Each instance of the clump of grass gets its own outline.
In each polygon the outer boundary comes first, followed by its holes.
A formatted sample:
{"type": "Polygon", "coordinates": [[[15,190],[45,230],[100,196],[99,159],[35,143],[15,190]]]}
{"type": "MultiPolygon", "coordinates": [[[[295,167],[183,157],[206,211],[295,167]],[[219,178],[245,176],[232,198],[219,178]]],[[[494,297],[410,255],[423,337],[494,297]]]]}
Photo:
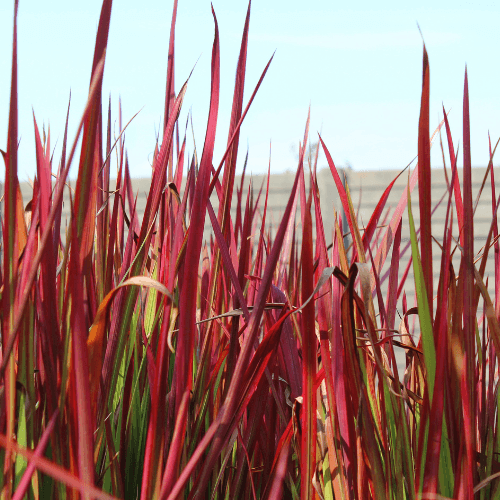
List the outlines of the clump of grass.
{"type": "Polygon", "coordinates": [[[429,67],[425,47],[417,167],[387,225],[378,226],[394,181],[388,186],[363,232],[326,144],[319,138],[339,193],[348,228],[336,217],[332,246],[326,245],[316,175],[317,154],[309,165],[310,187],[306,190],[304,158],[308,137],[307,123],[293,188],[277,231],[272,235],[266,225],[269,185],[257,200],[237,189],[237,215],[231,216],[240,126],[270,64],[265,69],[247,105],[243,102],[250,7],[243,30],[226,152],[220,160],[213,157],[219,98],[219,39],[216,19],[212,54],[211,99],[206,137],[200,161],[186,161],[185,140],[178,141],[177,122],[187,84],[174,92],[174,34],[177,0],[174,4],[168,63],[164,131],[155,151],[151,187],[142,221],[137,215],[122,138],[112,145],[110,107],[104,134],[101,88],[112,1],[104,0],[97,34],[88,100],[73,144],[65,136],[54,187],[51,182],[50,134],[43,142],[34,119],[37,171],[27,224],[17,176],[17,0],[15,6],[11,93],[5,183],[1,285],[0,473],[3,498],[163,498],[334,499],[498,498],[500,486],[498,388],[500,254],[494,170],[490,161],[481,193],[489,183],[493,200],[490,234],[475,266],[467,74],[464,89],[463,179],[458,179],[452,135],[444,112],[451,169],[438,284],[434,289],[429,114],[429,67]],[[61,233],[62,195],[80,136],[79,167],[68,235],[61,233]],[[398,276],[403,212],[409,215],[414,284],[398,276]],[[414,285],[419,307],[408,309],[403,296],[403,318],[397,326],[395,310],[404,288],[414,285]],[[488,296],[484,266],[493,251],[495,298],[488,296]],[[411,194],[418,178],[420,238],[412,214],[411,194]],[[396,349],[406,350],[406,370],[400,379],[396,365],[396,349]],[[202,237],[207,213],[214,231],[208,246],[202,237]],[[117,157],[117,185],[110,191],[111,157],[117,157]],[[418,315],[420,335],[410,336],[409,317],[418,315]],[[389,262],[388,285],[383,289],[382,267],[389,262]],[[353,248],[345,248],[343,234],[349,231],[353,248]],[[453,266],[453,253],[460,253],[460,267],[453,266]],[[209,199],[216,192],[218,209],[209,199]]]}

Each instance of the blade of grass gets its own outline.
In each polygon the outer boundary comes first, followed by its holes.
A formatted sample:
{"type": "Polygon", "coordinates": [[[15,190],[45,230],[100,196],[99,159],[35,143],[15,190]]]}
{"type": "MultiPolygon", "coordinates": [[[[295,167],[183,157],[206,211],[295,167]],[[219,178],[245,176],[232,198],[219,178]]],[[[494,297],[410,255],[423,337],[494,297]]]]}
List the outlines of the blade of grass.
{"type": "MultiPolygon", "coordinates": [[[[177,12],[178,0],[174,0],[170,32],[168,58],[165,98],[164,121],[164,133],[169,121],[170,113],[172,112],[175,100],[174,75],[175,77],[175,31],[177,12]]],[[[168,180],[172,181],[172,174],[170,171],[169,174],[168,180]]]]}
{"type": "Polygon", "coordinates": [[[6,449],[10,442],[13,451],[18,454],[24,457],[35,466],[37,470],[46,474],[54,479],[63,483],[70,488],[84,492],[92,498],[100,500],[118,500],[113,496],[108,494],[100,490],[93,485],[85,482],[76,476],[72,474],[59,465],[43,457],[37,455],[35,451],[23,448],[3,434],[0,434],[0,446],[6,449]]]}
{"type": "MultiPolygon", "coordinates": [[[[18,485],[15,493],[12,498],[12,500],[22,500],[28,489],[32,477],[36,470],[36,465],[32,460],[28,465],[24,474],[18,485]]],[[[36,448],[33,453],[33,457],[42,457],[45,449],[47,447],[50,436],[55,426],[58,414],[58,410],[56,410],[49,421],[42,435],[36,448]]]]}
{"type": "MultiPolygon", "coordinates": [[[[316,392],[312,390],[317,368],[316,360],[317,352],[317,343],[315,331],[315,310],[314,303],[310,302],[303,310],[302,317],[302,375],[303,397],[301,455],[301,498],[307,500],[314,498],[313,479],[316,467],[316,442],[317,424],[316,415],[317,403],[316,392]]],[[[313,256],[312,233],[311,202],[311,194],[304,209],[301,264],[302,262],[302,284],[301,295],[303,304],[311,295],[313,290],[313,256]]]]}
{"type": "MultiPolygon", "coordinates": [[[[100,142],[98,136],[101,108],[102,79],[96,91],[95,102],[86,118],[83,131],[81,155],[75,197],[76,219],[76,233],[73,237],[73,244],[79,253],[80,265],[84,274],[88,278],[89,271],[85,263],[88,259],[93,246],[95,224],[97,180],[99,165],[95,160],[102,153],[96,149],[100,142]]],[[[91,76],[91,85],[97,73],[100,61],[104,65],[110,21],[112,0],[103,0],[97,35],[91,76]]]]}
{"type": "MultiPolygon", "coordinates": [[[[69,397],[73,415],[79,415],[75,431],[77,438],[77,457],[78,469],[80,477],[85,483],[94,484],[93,437],[93,431],[95,424],[92,418],[90,399],[89,369],[88,356],[86,349],[87,330],[86,325],[83,283],[83,270],[77,254],[72,254],[69,267],[71,304],[70,318],[71,338],[72,347],[71,352],[70,386],[69,397]]],[[[72,239],[77,237],[77,224],[76,219],[72,218],[72,239]]],[[[81,493],[84,500],[90,499],[83,489],[81,493]]]]}
{"type": "Polygon", "coordinates": [[[420,233],[421,259],[423,278],[426,289],[426,295],[429,302],[428,307],[432,321],[433,313],[433,305],[432,301],[433,295],[432,249],[431,214],[431,174],[430,151],[429,128],[429,98],[430,84],[428,55],[424,43],[423,52],[423,66],[422,89],[418,138],[418,174],[419,196],[420,220],[420,233]]]}
{"type": "Polygon", "coordinates": [[[4,378],[6,429],[8,439],[3,467],[3,482],[1,494],[6,498],[10,499],[13,480],[13,462],[11,454],[11,439],[14,434],[15,422],[16,393],[15,382],[15,360],[11,357],[11,353],[15,338],[15,306],[17,271],[18,258],[19,254],[17,231],[22,221],[17,220],[18,160],[18,101],[17,94],[18,90],[17,75],[17,26],[18,0],[16,0],[14,6],[12,63],[11,70],[11,84],[7,146],[7,152],[4,158],[6,166],[5,174],[4,197],[5,216],[2,230],[3,236],[3,252],[4,262],[2,302],[2,375],[6,369],[4,378]],[[12,346],[9,345],[12,337],[12,346]]]}
{"type": "MultiPolygon", "coordinates": [[[[476,407],[475,380],[475,317],[473,304],[474,296],[474,277],[472,265],[474,257],[474,233],[472,195],[471,164],[470,137],[469,104],[467,69],[466,68],[464,82],[463,117],[463,145],[464,165],[463,169],[464,225],[467,229],[464,233],[464,252],[463,256],[464,264],[461,268],[464,274],[463,314],[465,345],[465,357],[466,371],[464,375],[469,392],[469,399],[463,410],[467,407],[471,410],[476,407]]],[[[467,491],[472,495],[473,483],[476,478],[472,468],[473,460],[472,454],[476,447],[475,433],[471,426],[466,432],[470,439],[466,439],[466,454],[469,467],[467,477],[467,491]]],[[[472,426],[472,422],[467,422],[467,424],[472,426]]]]}
{"type": "Polygon", "coordinates": [[[399,173],[384,191],[366,227],[362,237],[362,241],[365,249],[369,246],[378,224],[380,217],[385,206],[388,198],[391,192],[394,185],[397,180],[405,170],[405,169],[399,173]]]}
{"type": "MultiPolygon", "coordinates": [[[[41,303],[37,312],[43,319],[43,327],[39,329],[39,340],[45,373],[50,380],[59,380],[61,376],[61,369],[63,349],[57,311],[57,302],[53,299],[57,296],[56,281],[57,253],[54,248],[54,239],[49,237],[47,241],[44,255],[40,267],[39,283],[40,287],[40,299],[41,303]]],[[[47,226],[47,219],[50,211],[51,181],[51,168],[48,145],[45,152],[43,149],[36,120],[34,119],[38,185],[40,233],[43,233],[47,226]]],[[[58,393],[56,384],[46,384],[47,409],[48,414],[52,414],[58,409],[58,393]]],[[[21,338],[27,339],[22,348],[23,352],[31,357],[31,371],[34,366],[34,347],[37,343],[33,337],[26,338],[27,328],[21,334],[21,338]]],[[[25,253],[26,262],[31,262],[36,250],[36,243],[31,248],[34,252],[30,252],[26,246],[25,253]]],[[[25,281],[28,277],[29,266],[23,266],[22,272],[21,291],[25,286],[25,281]]],[[[26,379],[29,388],[34,380],[34,371],[26,379]]],[[[32,219],[31,231],[34,229],[33,222],[37,225],[32,219]]],[[[60,438],[54,437],[55,441],[60,438]]]]}
{"type": "MultiPolygon", "coordinates": [[[[457,212],[457,218],[459,230],[459,235],[462,247],[464,243],[464,210],[460,185],[460,181],[457,174],[453,186],[455,198],[455,204],[457,212]]],[[[457,160],[454,149],[450,126],[449,125],[448,118],[443,105],[443,112],[449,148],[449,152],[452,172],[457,170],[457,160]]]]}
{"type": "Polygon", "coordinates": [[[436,356],[443,361],[437,364],[436,373],[436,380],[430,413],[429,432],[430,437],[428,451],[426,458],[423,487],[424,493],[433,494],[442,493],[446,496],[453,495],[453,471],[451,465],[451,459],[448,442],[449,441],[446,423],[443,417],[445,398],[445,384],[447,369],[448,335],[448,294],[450,275],[451,249],[453,218],[451,210],[452,192],[457,175],[456,167],[453,171],[446,213],[439,285],[437,302],[439,306],[436,311],[435,326],[436,356]]]}
{"type": "Polygon", "coordinates": [[[271,470],[270,479],[263,494],[263,498],[266,500],[277,500],[281,498],[287,470],[287,464],[290,445],[293,434],[292,422],[291,419],[285,431],[282,435],[278,444],[271,470]]]}
{"type": "MultiPolygon", "coordinates": [[[[408,186],[408,210],[414,275],[419,317],[427,380],[426,393],[425,397],[432,406],[436,374],[436,354],[432,324],[432,320],[427,297],[427,292],[420,257],[418,250],[418,244],[413,216],[411,206],[411,199],[408,186]]],[[[422,444],[418,451],[417,462],[417,483],[420,493],[422,493],[424,466],[427,453],[428,435],[428,419],[422,416],[420,426],[420,435],[423,436],[422,440],[422,444]]]]}
{"type": "MultiPolygon", "coordinates": [[[[185,387],[192,388],[191,355],[195,331],[197,279],[198,269],[197,265],[201,249],[208,198],[210,176],[218,114],[220,78],[220,55],[218,25],[214,10],[212,9],[215,27],[215,33],[212,54],[212,68],[211,99],[205,144],[200,162],[200,167],[196,183],[192,213],[197,215],[191,221],[186,251],[186,261],[180,298],[180,307],[183,311],[180,320],[179,327],[182,332],[182,342],[178,342],[176,361],[176,378],[181,384],[178,388],[185,387]]],[[[180,402],[183,393],[177,390],[176,407],[180,402]]]]}
{"type": "Polygon", "coordinates": [[[228,141],[228,151],[226,159],[222,185],[223,189],[223,198],[219,206],[218,220],[222,229],[222,233],[227,237],[228,224],[230,213],[233,191],[239,140],[239,131],[238,122],[241,120],[244,91],[249,27],[251,2],[249,1],[242,38],[237,66],[230,125],[228,141]]]}
{"type": "MultiPolygon", "coordinates": [[[[351,209],[349,205],[349,201],[347,193],[343,183],[338,173],[338,171],[328,150],[325,144],[320,136],[318,136],[326,156],[329,167],[333,176],[342,205],[345,214],[347,219],[348,224],[351,234],[354,238],[356,231],[353,218],[353,214],[351,209]]],[[[364,250],[356,247],[355,248],[360,255],[364,255],[364,250]]]]}
{"type": "MultiPolygon", "coordinates": [[[[85,314],[85,286],[89,291],[91,268],[91,255],[93,248],[95,225],[97,180],[99,164],[96,160],[101,154],[97,148],[100,143],[98,136],[100,130],[102,77],[96,92],[95,103],[85,121],[83,133],[81,155],[75,195],[75,205],[71,220],[72,240],[72,250],[69,268],[71,277],[70,282],[71,308],[70,319],[72,339],[72,381],[74,380],[76,392],[73,396],[76,400],[75,406],[78,412],[78,467],[80,476],[85,482],[94,484],[93,437],[93,430],[95,423],[92,418],[90,399],[89,362],[86,347],[88,319],[85,314]]],[[[91,84],[99,69],[99,62],[104,64],[111,12],[112,0],[104,0],[98,27],[91,78],[91,84]]],[[[83,498],[89,498],[86,492],[82,491],[83,498]]]]}

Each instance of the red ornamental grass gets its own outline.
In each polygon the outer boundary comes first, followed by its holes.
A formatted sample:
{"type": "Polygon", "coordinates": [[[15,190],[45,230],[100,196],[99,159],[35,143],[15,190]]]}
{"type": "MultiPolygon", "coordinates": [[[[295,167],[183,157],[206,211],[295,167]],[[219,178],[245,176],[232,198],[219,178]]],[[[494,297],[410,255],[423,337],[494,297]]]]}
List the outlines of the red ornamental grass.
{"type": "Polygon", "coordinates": [[[17,63],[17,0],[14,11],[12,78],[5,170],[1,282],[0,479],[2,498],[150,498],[337,499],[498,498],[500,476],[497,385],[500,344],[500,252],[497,217],[498,204],[493,159],[496,147],[490,144],[490,161],[476,202],[472,198],[468,80],[464,85],[463,179],[460,175],[447,113],[431,138],[429,122],[430,63],[424,46],[421,110],[418,126],[418,161],[394,210],[386,203],[399,174],[384,191],[365,228],[358,220],[348,186],[344,185],[323,137],[318,138],[337,188],[347,227],[335,211],[332,244],[324,229],[316,174],[318,157],[307,158],[308,118],[295,179],[286,208],[274,232],[269,231],[269,179],[256,189],[235,182],[240,128],[272,61],[266,65],[248,102],[244,102],[250,15],[249,3],[239,53],[227,147],[222,158],[214,158],[220,91],[220,48],[216,15],[211,71],[211,100],[202,158],[189,158],[178,122],[188,81],[176,92],[174,74],[177,0],[174,4],[169,45],[163,133],[155,148],[151,186],[142,220],[137,216],[119,109],[120,136],[111,143],[112,108],[104,112],[101,91],[112,4],[104,0],[97,33],[88,99],[73,142],[67,141],[67,123],[54,187],[49,135],[41,137],[34,117],[37,171],[31,201],[24,207],[18,182],[17,63]],[[433,138],[443,125],[448,145],[447,189],[440,201],[431,198],[430,150],[433,138]],[[491,191],[491,222],[486,243],[477,255],[473,242],[477,202],[485,189],[491,191]],[[70,165],[80,153],[75,195],[70,194],[71,219],[66,237],[61,230],[63,193],[70,165]],[[447,208],[443,234],[432,234],[431,217],[440,204],[447,208]],[[411,205],[417,180],[420,217],[416,226],[411,205]],[[410,243],[401,246],[405,211],[409,219],[410,243]],[[396,352],[406,352],[404,376],[397,371],[396,352]],[[406,291],[414,288],[418,306],[407,308],[406,291]],[[118,162],[115,190],[111,190],[111,157],[118,162]],[[399,260],[411,251],[410,265],[400,269],[399,260]],[[204,228],[206,215],[213,230],[208,241],[204,228]],[[493,274],[486,276],[488,258],[494,261],[493,274]],[[433,281],[433,268],[440,268],[437,289],[433,281]],[[437,260],[434,238],[442,238],[437,260]],[[403,316],[397,321],[396,308],[402,303],[403,316]],[[353,246],[346,247],[345,233],[349,233],[353,246]]]}

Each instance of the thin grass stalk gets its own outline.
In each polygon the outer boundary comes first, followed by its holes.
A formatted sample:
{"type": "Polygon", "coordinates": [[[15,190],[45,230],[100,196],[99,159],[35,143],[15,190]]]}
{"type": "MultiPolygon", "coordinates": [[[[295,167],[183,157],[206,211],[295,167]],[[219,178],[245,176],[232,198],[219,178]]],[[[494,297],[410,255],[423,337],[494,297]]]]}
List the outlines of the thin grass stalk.
{"type": "Polygon", "coordinates": [[[6,167],[4,191],[5,201],[5,226],[3,230],[3,251],[4,261],[3,265],[4,289],[2,295],[2,344],[3,348],[2,357],[2,374],[4,374],[4,396],[6,415],[6,431],[8,438],[7,445],[3,459],[3,483],[1,495],[5,498],[10,500],[13,484],[12,451],[11,444],[14,433],[16,396],[15,381],[15,361],[11,354],[12,348],[8,350],[10,337],[14,340],[15,314],[16,306],[15,302],[18,259],[20,250],[18,247],[17,228],[23,223],[17,219],[18,162],[17,149],[18,145],[17,56],[17,25],[18,1],[16,0],[14,6],[13,39],[13,47],[11,73],[11,87],[7,144],[7,152],[4,158],[6,167]]]}
{"type": "MultiPolygon", "coordinates": [[[[302,436],[301,443],[301,498],[309,500],[313,498],[313,488],[312,481],[316,467],[317,401],[316,393],[313,389],[313,383],[316,375],[317,367],[316,355],[315,314],[314,302],[310,302],[304,309],[302,315],[302,344],[303,370],[302,374],[303,396],[303,401],[301,423],[302,436]]],[[[307,203],[304,208],[302,250],[301,260],[302,264],[302,285],[301,294],[303,304],[313,292],[313,262],[311,206],[312,198],[310,193],[307,203]]]]}
{"type": "Polygon", "coordinates": [[[469,420],[472,409],[476,407],[475,380],[475,369],[474,365],[475,355],[475,332],[476,328],[474,314],[473,303],[474,271],[473,273],[474,243],[473,214],[472,203],[471,161],[470,142],[469,103],[467,70],[466,69],[464,83],[463,118],[463,144],[464,166],[463,170],[464,204],[464,227],[469,228],[465,231],[464,244],[464,251],[461,269],[464,275],[464,293],[463,302],[464,312],[463,316],[465,344],[465,379],[463,383],[467,388],[468,398],[464,405],[464,425],[468,427],[465,431],[466,439],[465,443],[466,447],[467,466],[465,470],[470,471],[466,474],[467,493],[472,494],[473,484],[477,477],[473,472],[473,452],[476,448],[475,432],[472,426],[473,422],[469,420]]]}
{"type": "Polygon", "coordinates": [[[429,301],[428,307],[430,312],[431,320],[433,317],[433,305],[432,301],[433,293],[432,249],[431,214],[431,174],[430,151],[429,126],[429,103],[430,83],[428,55],[424,44],[423,51],[423,69],[421,102],[419,123],[418,144],[418,172],[420,221],[420,254],[422,265],[422,269],[426,290],[426,295],[429,301]]]}

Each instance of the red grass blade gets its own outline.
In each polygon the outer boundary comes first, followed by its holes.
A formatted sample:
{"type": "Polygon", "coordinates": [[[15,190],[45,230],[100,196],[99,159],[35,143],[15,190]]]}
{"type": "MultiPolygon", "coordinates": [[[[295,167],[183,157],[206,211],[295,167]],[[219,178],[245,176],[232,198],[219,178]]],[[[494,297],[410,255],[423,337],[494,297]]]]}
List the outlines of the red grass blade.
{"type": "Polygon", "coordinates": [[[387,327],[390,330],[394,329],[396,311],[398,284],[399,261],[402,226],[401,219],[395,233],[391,263],[388,288],[388,298],[386,308],[388,316],[387,327]]]}
{"type": "MultiPolygon", "coordinates": [[[[44,326],[40,333],[41,337],[42,354],[44,361],[44,368],[53,380],[59,380],[61,375],[62,350],[60,329],[58,324],[57,301],[53,299],[57,297],[56,282],[57,252],[54,246],[54,239],[49,237],[47,241],[43,258],[40,267],[39,279],[41,284],[40,288],[41,308],[43,310],[44,326]]],[[[44,152],[41,142],[37,124],[34,118],[37,167],[37,178],[39,185],[39,210],[40,230],[42,234],[47,227],[47,222],[50,211],[51,185],[51,165],[49,155],[49,148],[44,152]]],[[[49,389],[47,402],[49,414],[53,414],[57,410],[58,402],[56,386],[49,389]]],[[[27,274],[28,267],[27,265],[23,270],[23,274],[27,274]]],[[[23,348],[29,353],[28,344],[23,348]]],[[[25,262],[31,262],[32,254],[25,262]]]]}
{"type": "MultiPolygon", "coordinates": [[[[164,123],[164,133],[167,126],[169,119],[175,100],[175,89],[174,85],[175,67],[175,31],[178,1],[179,0],[174,0],[171,24],[169,43],[168,61],[167,70],[165,100],[164,123]]],[[[172,180],[171,172],[169,176],[169,181],[172,180]]]]}
{"type": "MultiPolygon", "coordinates": [[[[91,411],[88,356],[86,348],[88,317],[91,312],[86,308],[85,293],[86,287],[88,297],[93,297],[94,293],[89,293],[91,282],[90,256],[93,250],[95,224],[97,180],[101,153],[98,148],[100,144],[101,95],[102,77],[98,84],[95,106],[91,108],[84,125],[80,162],[75,197],[75,210],[72,215],[72,239],[72,251],[69,269],[71,301],[72,363],[72,378],[75,384],[75,388],[76,408],[78,412],[78,465],[80,476],[85,482],[93,484],[94,479],[93,436],[94,424],[91,411]]],[[[93,83],[99,68],[99,63],[104,61],[108,36],[112,1],[104,0],[97,35],[91,79],[93,83]]],[[[89,498],[83,491],[84,498],[89,498]]]]}
{"type": "MultiPolygon", "coordinates": [[[[305,178],[304,171],[302,168],[302,174],[300,179],[299,188],[299,192],[301,208],[301,223],[304,228],[305,220],[306,199],[305,186],[305,178]]],[[[306,127],[304,135],[303,144],[299,144],[299,159],[303,164],[306,147],[308,136],[309,127],[310,119],[310,109],[309,107],[306,123],[306,127]]]]}
{"type": "Polygon", "coordinates": [[[432,300],[433,294],[432,251],[431,218],[431,175],[430,152],[429,125],[429,84],[430,86],[428,55],[424,44],[423,51],[423,70],[421,104],[419,123],[418,146],[418,176],[419,192],[420,226],[421,235],[420,237],[422,269],[429,303],[429,307],[431,318],[433,317],[433,304],[432,300]]]}
{"type": "Polygon", "coordinates": [[[408,185],[409,185],[409,194],[407,189],[404,189],[397,206],[393,213],[391,220],[375,256],[375,262],[377,269],[377,273],[380,274],[391,246],[397,229],[408,201],[408,196],[413,191],[418,179],[418,164],[410,177],[408,185]]]}
{"type": "Polygon", "coordinates": [[[293,433],[292,421],[290,421],[285,431],[282,435],[278,444],[270,475],[270,479],[262,497],[266,500],[277,500],[282,498],[282,494],[285,478],[287,466],[287,459],[293,433]]]}
{"type": "MultiPolygon", "coordinates": [[[[473,266],[474,252],[474,235],[472,193],[471,168],[470,135],[468,82],[466,69],[464,83],[463,122],[463,143],[464,165],[463,171],[464,219],[464,225],[467,229],[464,233],[464,246],[463,263],[461,267],[464,277],[463,314],[465,349],[465,370],[463,382],[468,389],[469,400],[464,402],[464,413],[472,411],[476,406],[475,381],[475,311],[473,306],[474,298],[474,270],[473,266]]],[[[468,463],[467,490],[472,496],[473,483],[476,478],[473,473],[473,452],[476,448],[475,433],[473,429],[473,422],[469,421],[463,424],[470,427],[465,429],[466,433],[466,454],[468,463]]]]}
{"type": "Polygon", "coordinates": [[[222,229],[223,234],[227,237],[228,221],[230,216],[230,212],[233,190],[239,141],[239,131],[238,122],[241,120],[244,91],[246,65],[251,2],[249,2],[243,33],[238,61],[236,73],[235,87],[233,97],[233,101],[227,148],[229,151],[225,161],[226,169],[225,167],[222,185],[223,189],[223,197],[219,206],[218,219],[222,229]]]}
{"type": "MultiPolygon", "coordinates": [[[[315,331],[315,311],[314,302],[311,301],[303,310],[302,317],[302,355],[303,359],[302,368],[303,404],[302,415],[301,466],[301,498],[308,500],[314,498],[314,490],[312,482],[316,466],[316,444],[317,422],[316,412],[317,406],[316,393],[313,389],[317,368],[317,343],[315,331]]],[[[310,195],[304,211],[303,226],[302,253],[301,259],[302,265],[302,287],[301,294],[303,304],[313,293],[313,259],[312,236],[311,197],[310,195]]]]}
{"type": "Polygon", "coordinates": [[[24,457],[34,465],[38,471],[43,472],[57,481],[61,482],[70,488],[83,492],[90,497],[99,500],[117,500],[116,497],[110,495],[100,490],[91,484],[84,481],[69,472],[59,465],[50,461],[47,459],[36,455],[35,451],[26,449],[9,439],[4,435],[0,433],[0,446],[6,450],[10,443],[14,452],[24,457]]]}
{"type": "Polygon", "coordinates": [[[209,184],[216,130],[219,100],[220,76],[220,55],[218,25],[215,13],[212,8],[215,26],[215,34],[212,55],[212,74],[211,99],[205,144],[200,163],[199,173],[196,182],[192,212],[196,216],[192,217],[186,251],[186,261],[180,298],[180,307],[183,311],[180,320],[179,328],[182,332],[177,347],[175,375],[179,385],[176,394],[176,406],[178,406],[182,397],[182,388],[192,388],[191,352],[193,347],[193,337],[195,333],[197,280],[198,266],[198,261],[201,250],[209,188],[209,184]]]}
{"type": "MultiPolygon", "coordinates": [[[[69,397],[73,410],[78,416],[76,433],[78,442],[77,455],[79,475],[83,482],[94,485],[93,434],[95,423],[92,418],[90,399],[89,368],[86,346],[87,331],[84,311],[83,272],[77,253],[72,255],[69,268],[71,301],[72,302],[70,323],[72,340],[70,381],[71,380],[69,397]]],[[[72,219],[72,235],[77,236],[77,227],[76,220],[72,219]]],[[[84,500],[89,498],[84,491],[81,491],[84,500]]]]}
{"type": "MultiPolygon", "coordinates": [[[[32,477],[36,470],[36,465],[32,460],[28,465],[23,476],[18,485],[15,493],[12,498],[12,500],[22,500],[28,489],[32,477]]],[[[46,447],[47,447],[50,436],[55,426],[57,417],[59,412],[56,410],[47,425],[33,454],[33,456],[37,458],[42,457],[46,447]]]]}
{"type": "Polygon", "coordinates": [[[451,252],[453,218],[451,210],[452,190],[457,176],[455,167],[452,177],[447,208],[443,241],[443,250],[441,262],[440,279],[436,314],[434,326],[434,332],[436,343],[436,357],[442,361],[437,364],[435,383],[429,421],[429,435],[433,437],[429,442],[425,459],[425,467],[423,485],[423,492],[431,495],[438,493],[439,480],[441,480],[441,492],[446,486],[444,482],[448,483],[448,487],[452,490],[452,473],[443,475],[441,471],[445,468],[441,457],[449,457],[448,438],[446,430],[446,422],[444,428],[446,435],[442,435],[443,425],[444,397],[446,389],[446,382],[448,342],[448,295],[450,276],[451,252]]]}
{"type": "MultiPolygon", "coordinates": [[[[177,12],[178,1],[174,0],[170,32],[168,58],[165,98],[164,121],[164,134],[166,131],[168,122],[175,103],[175,31],[177,12]]],[[[173,181],[173,147],[169,151],[169,156],[167,160],[168,165],[167,178],[168,182],[173,181]]],[[[178,139],[177,141],[177,148],[179,149],[178,139]]]]}
{"type": "MultiPolygon", "coordinates": [[[[231,150],[231,147],[239,132],[241,126],[261,84],[273,59],[274,54],[269,60],[265,67],[253,92],[242,115],[241,116],[229,141],[225,152],[218,167],[216,172],[213,176],[210,186],[209,190],[209,194],[211,194],[215,185],[217,179],[223,166],[225,161],[231,150]]],[[[246,164],[245,160],[241,181],[243,185],[245,172],[246,164]]],[[[236,223],[236,231],[238,226],[236,223]]]]}
{"type": "MultiPolygon", "coordinates": [[[[155,154],[155,167],[152,182],[143,216],[143,219],[138,244],[141,245],[145,242],[155,218],[159,207],[162,193],[165,186],[168,159],[173,140],[172,140],[174,128],[179,115],[187,88],[187,80],[177,96],[164,133],[160,150],[157,156],[155,154]]],[[[144,258],[138,260],[136,267],[137,271],[142,267],[144,258]]],[[[149,244],[144,244],[143,248],[148,248],[149,244]]]]}
{"type": "Polygon", "coordinates": [[[404,171],[403,169],[394,179],[385,190],[380,199],[366,227],[362,237],[363,245],[366,250],[369,246],[378,224],[379,220],[391,191],[395,183],[400,176],[404,171]]]}
{"type": "Polygon", "coordinates": [[[106,159],[103,164],[99,167],[96,196],[96,205],[97,209],[96,216],[96,237],[95,260],[95,268],[97,295],[97,303],[101,302],[106,294],[104,290],[106,270],[105,268],[109,237],[109,207],[108,202],[110,197],[109,190],[110,157],[111,153],[111,97],[110,95],[108,105],[106,145],[106,159]]]}
{"type": "MultiPolygon", "coordinates": [[[[455,201],[459,231],[459,235],[462,246],[464,245],[464,210],[460,185],[460,180],[456,174],[453,186],[455,197],[455,201]]],[[[455,154],[451,132],[447,116],[443,105],[443,112],[447,136],[452,173],[457,170],[457,160],[455,154]]]]}
{"type": "Polygon", "coordinates": [[[223,262],[232,282],[238,301],[237,307],[241,307],[243,311],[246,320],[249,320],[250,315],[238,277],[232,264],[230,254],[222,235],[222,231],[215,216],[215,213],[210,201],[209,202],[207,208],[213,227],[215,236],[221,252],[223,262]]]}
{"type": "Polygon", "coordinates": [[[356,245],[356,240],[354,236],[356,234],[356,230],[354,225],[353,216],[350,209],[346,191],[337,169],[329,152],[320,135],[319,138],[320,141],[326,156],[329,167],[333,176],[342,205],[346,217],[356,250],[358,252],[362,254],[364,253],[363,249],[358,249],[356,245]]]}
{"type": "MultiPolygon", "coordinates": [[[[77,233],[73,235],[72,244],[78,246],[79,258],[83,273],[88,277],[89,270],[85,269],[84,262],[92,249],[95,226],[96,200],[98,165],[96,161],[101,152],[96,149],[99,144],[98,131],[100,131],[102,79],[98,85],[95,105],[92,108],[85,122],[82,141],[82,148],[75,196],[76,218],[76,227],[77,233]]],[[[100,61],[104,64],[110,23],[112,0],[104,0],[103,2],[96,40],[91,79],[92,84],[97,73],[100,61]]]]}
{"type": "MultiPolygon", "coordinates": [[[[380,273],[384,264],[394,237],[398,225],[408,201],[408,193],[411,194],[417,182],[418,176],[419,166],[418,163],[409,180],[409,193],[407,189],[403,190],[399,203],[393,213],[389,226],[386,230],[384,237],[377,251],[375,259],[375,263],[377,267],[377,273],[380,273]]],[[[430,140],[431,144],[434,137],[440,130],[444,122],[443,120],[439,125],[434,132],[430,140]]]]}
{"type": "Polygon", "coordinates": [[[183,395],[181,401],[181,405],[179,409],[179,416],[176,420],[175,427],[163,476],[160,492],[160,498],[164,498],[167,493],[175,482],[178,475],[178,470],[182,449],[182,444],[184,443],[187,420],[187,414],[189,401],[190,391],[186,390],[183,395]]]}
{"type": "Polygon", "coordinates": [[[15,376],[15,360],[11,357],[11,353],[17,328],[15,328],[15,309],[16,287],[19,251],[17,232],[22,222],[17,214],[18,194],[18,151],[18,105],[17,94],[18,90],[17,77],[17,25],[18,1],[16,0],[14,6],[13,35],[13,49],[11,75],[11,84],[7,152],[4,158],[6,166],[4,191],[5,195],[5,226],[3,230],[3,253],[4,261],[2,303],[2,373],[7,369],[4,379],[5,402],[6,420],[6,431],[8,438],[3,467],[3,474],[2,496],[10,499],[13,477],[11,450],[11,439],[15,432],[16,383],[15,376]],[[12,347],[9,343],[12,338],[12,347]]]}

